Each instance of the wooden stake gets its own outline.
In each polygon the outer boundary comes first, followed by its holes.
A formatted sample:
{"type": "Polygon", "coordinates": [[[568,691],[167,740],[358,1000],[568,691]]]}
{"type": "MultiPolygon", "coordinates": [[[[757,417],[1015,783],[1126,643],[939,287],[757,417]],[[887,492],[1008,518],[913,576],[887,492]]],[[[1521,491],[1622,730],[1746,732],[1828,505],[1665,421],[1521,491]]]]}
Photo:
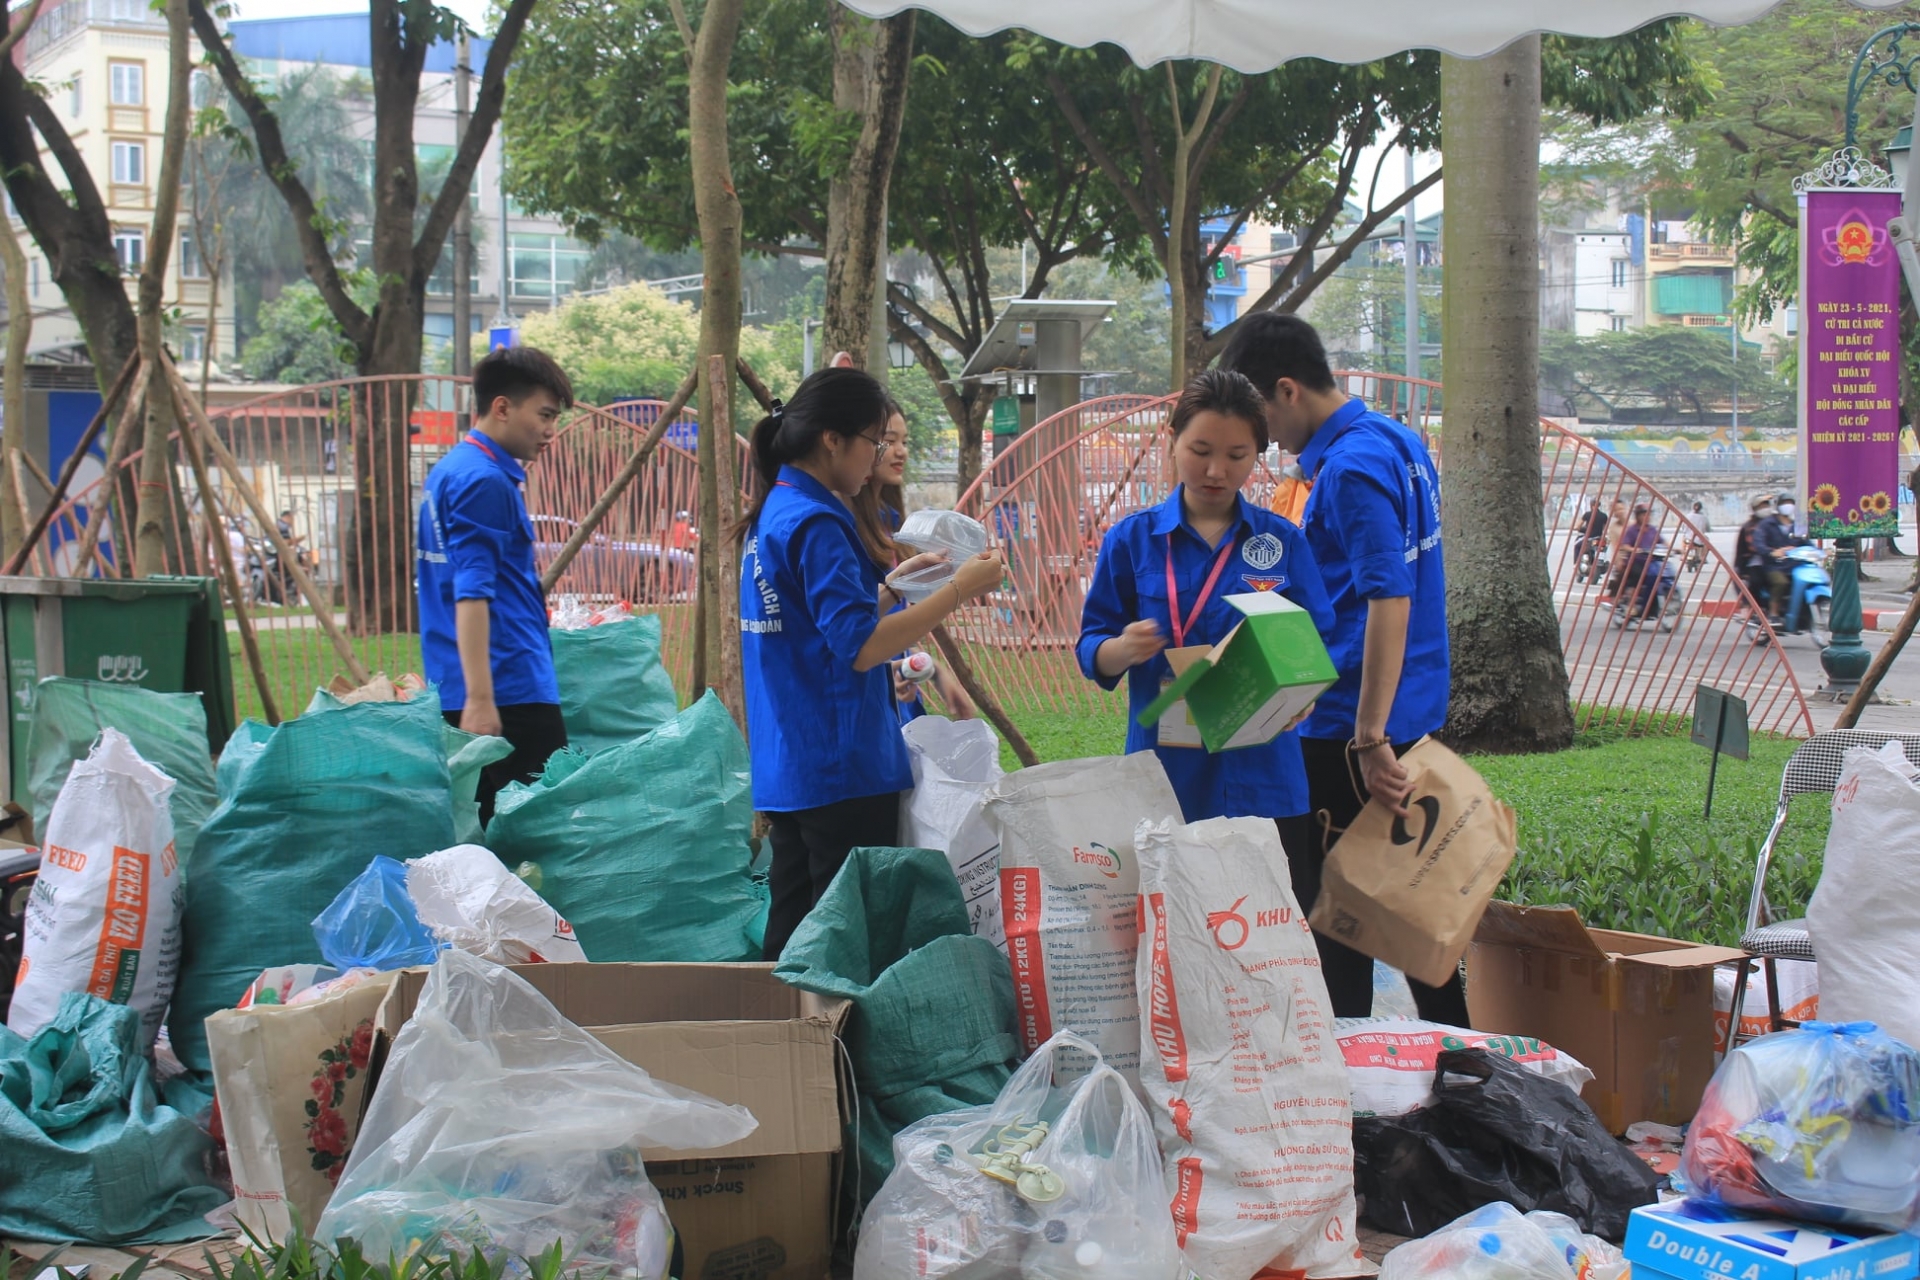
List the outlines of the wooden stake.
{"type": "MultiPolygon", "coordinates": [[[[32,507],[25,486],[23,473],[24,467],[24,452],[17,448],[9,448],[10,465],[8,469],[11,479],[13,492],[11,496],[17,507],[24,522],[32,507]]],[[[42,557],[42,567],[44,571],[45,561],[42,557]]]]}
{"type": "Polygon", "coordinates": [[[169,355],[162,351],[162,366],[177,403],[186,409],[192,428],[200,432],[203,440],[262,527],[262,533],[278,552],[280,570],[288,575],[314,610],[314,617],[336,649],[336,653],[357,686],[367,684],[372,677],[334,617],[331,599],[324,599],[301,564],[295,550],[280,533],[272,515],[248,483],[232,455],[178,373],[169,355]]]}
{"type": "Polygon", "coordinates": [[[231,546],[220,524],[219,509],[197,432],[188,427],[189,411],[179,404],[176,393],[176,417],[182,424],[181,439],[200,497],[204,520],[211,543],[216,569],[228,593],[239,628],[244,655],[258,690],[266,723],[272,726],[282,722],[276,699],[266,673],[247,593],[237,565],[233,561],[231,546]]]}
{"type": "Polygon", "coordinates": [[[773,405],[773,398],[768,387],[756,374],[744,357],[738,357],[736,361],[736,374],[765,412],[771,413],[773,405]]]}
{"type": "Polygon", "coordinates": [[[698,383],[698,364],[688,374],[621,470],[579,524],[542,576],[541,585],[543,593],[551,593],[560,577],[652,455],[671,424],[679,415],[693,395],[698,383]]]}
{"type": "Polygon", "coordinates": [[[0,576],[17,575],[51,522],[82,462],[97,439],[108,415],[126,392],[129,383],[140,362],[132,356],[117,376],[101,406],[83,432],[66,462],[45,508],[29,529],[21,545],[0,569],[0,576]]]}
{"type": "Polygon", "coordinates": [[[76,576],[87,577],[100,541],[110,519],[120,522],[120,527],[125,528],[126,513],[120,500],[118,474],[140,433],[127,431],[128,424],[140,421],[144,414],[146,398],[151,388],[151,373],[143,368],[127,402],[127,411],[120,415],[120,424],[109,446],[102,486],[102,498],[89,513],[89,520],[83,532],[74,570],[76,576]]]}
{"type": "Polygon", "coordinates": [[[981,685],[955,640],[943,624],[933,628],[932,637],[941,651],[954,675],[968,695],[1006,740],[1023,766],[1031,767],[1040,763],[1038,756],[997,700],[981,685]]]}
{"type": "Polygon", "coordinates": [[[19,456],[21,461],[25,463],[35,479],[46,491],[51,492],[54,486],[54,482],[32,456],[24,450],[19,450],[19,456]]]}
{"type": "Polygon", "coordinates": [[[1861,714],[1871,700],[1877,687],[1920,623],[1920,592],[1915,592],[1898,625],[1887,641],[1878,651],[1835,724],[1835,729],[1850,729],[1856,725],[1861,714]]]}

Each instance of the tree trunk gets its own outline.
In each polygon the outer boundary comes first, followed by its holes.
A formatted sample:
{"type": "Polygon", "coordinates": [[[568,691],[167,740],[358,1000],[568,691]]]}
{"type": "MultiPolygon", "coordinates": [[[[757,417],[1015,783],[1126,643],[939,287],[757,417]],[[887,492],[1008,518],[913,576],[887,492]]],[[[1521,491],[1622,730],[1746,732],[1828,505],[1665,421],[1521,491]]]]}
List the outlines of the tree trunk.
{"type": "Polygon", "coordinates": [[[827,279],[824,333],[827,351],[849,351],[858,366],[869,365],[877,300],[884,264],[887,196],[906,103],[915,21],[913,10],[879,21],[863,17],[835,2],[829,21],[834,50],[834,103],[837,110],[858,116],[862,125],[845,169],[830,182],[825,250],[827,279]]]}
{"type": "Polygon", "coordinates": [[[994,398],[981,389],[975,391],[970,399],[966,401],[966,421],[960,425],[957,464],[957,493],[963,493],[980,474],[983,459],[985,426],[994,398]]]}
{"type": "MultiPolygon", "coordinates": [[[[4,372],[3,398],[0,402],[0,428],[12,429],[15,439],[25,419],[26,361],[32,330],[31,305],[28,288],[28,261],[8,218],[0,213],[0,266],[4,266],[8,319],[4,372]]],[[[13,504],[0,502],[0,560],[4,560],[18,547],[27,530],[13,504]]],[[[6,492],[12,481],[7,463],[0,458],[0,492],[6,492]]]]}
{"type": "Polygon", "coordinates": [[[1560,631],[1547,570],[1542,508],[1538,390],[1538,160],[1541,107],[1540,39],[1531,35],[1482,60],[1443,58],[1442,113],[1449,171],[1475,175],[1452,190],[1444,229],[1448,282],[1446,307],[1443,543],[1449,579],[1448,602],[1453,684],[1446,739],[1460,749],[1512,753],[1562,749],[1571,744],[1573,728],[1560,631]]]}
{"type": "MultiPolygon", "coordinates": [[[[142,359],[152,370],[161,368],[166,276],[174,244],[189,114],[189,78],[192,60],[186,0],[167,0],[165,11],[169,30],[169,57],[162,148],[148,249],[138,284],[138,341],[142,359]]],[[[176,427],[172,396],[158,383],[158,394],[148,394],[135,533],[135,574],[143,578],[168,571],[175,541],[175,477],[170,439],[176,427]]]]}
{"type": "MultiPolygon", "coordinates": [[[[741,322],[742,209],[731,176],[726,99],[728,70],[744,12],[744,0],[709,0],[694,44],[689,77],[690,159],[703,258],[704,284],[701,310],[700,357],[710,366],[717,355],[724,371],[737,365],[741,322]]],[[[716,398],[727,394],[703,376],[700,387],[701,428],[696,439],[699,474],[698,502],[699,648],[696,666],[707,685],[728,688],[720,631],[737,613],[737,602],[724,602],[719,557],[731,543],[722,525],[724,509],[719,490],[719,449],[733,447],[732,439],[718,439],[716,398]]],[[[861,305],[870,305],[870,292],[861,305]]]]}
{"type": "Polygon", "coordinates": [[[374,334],[356,369],[362,376],[382,378],[354,393],[352,456],[356,493],[351,565],[346,576],[345,593],[350,634],[371,635],[413,632],[415,603],[412,581],[412,483],[410,469],[410,426],[416,383],[393,376],[418,372],[422,348],[422,293],[390,278],[374,314],[374,334]]]}
{"type": "Polygon", "coordinates": [[[1198,269],[1198,204],[1193,188],[1192,155],[1210,121],[1222,78],[1222,68],[1216,64],[1209,69],[1207,84],[1190,126],[1182,121],[1180,86],[1175,62],[1167,62],[1167,80],[1175,132],[1167,249],[1164,264],[1170,291],[1171,341],[1170,387],[1177,392],[1185,385],[1189,374],[1189,361],[1197,342],[1205,342],[1200,320],[1205,288],[1198,269]]]}

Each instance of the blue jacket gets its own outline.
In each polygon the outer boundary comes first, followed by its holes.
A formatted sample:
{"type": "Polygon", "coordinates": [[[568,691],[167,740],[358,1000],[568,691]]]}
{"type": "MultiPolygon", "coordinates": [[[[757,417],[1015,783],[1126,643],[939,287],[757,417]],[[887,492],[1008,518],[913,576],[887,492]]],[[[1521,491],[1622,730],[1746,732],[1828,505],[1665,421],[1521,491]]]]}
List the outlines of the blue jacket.
{"type": "Polygon", "coordinates": [[[860,541],[851,512],[838,497],[804,471],[786,466],[743,543],[740,579],[740,625],[755,808],[765,812],[789,812],[911,788],[913,778],[886,662],[858,674],[852,664],[879,622],[878,589],[883,576],[860,541]]]}
{"type": "Polygon", "coordinates": [[[467,694],[455,632],[455,605],[458,600],[489,600],[489,647],[496,706],[560,702],[548,631],[547,609],[534,562],[534,534],[520,489],[526,474],[518,462],[481,432],[473,431],[434,465],[425,483],[417,530],[416,581],[425,676],[437,685],[443,709],[464,709],[467,694]]]}
{"type": "MultiPolygon", "coordinates": [[[[1225,637],[1243,616],[1224,599],[1229,595],[1274,590],[1306,609],[1324,635],[1334,619],[1315,560],[1301,531],[1281,516],[1240,499],[1239,516],[1218,547],[1210,547],[1184,519],[1179,488],[1159,506],[1130,515],[1107,532],[1085,602],[1077,655],[1083,673],[1108,690],[1117,686],[1120,677],[1101,677],[1094,666],[1098,647],[1136,620],[1152,619],[1172,644],[1174,629],[1167,573],[1170,550],[1182,622],[1201,605],[1184,636],[1185,645],[1214,644],[1225,637]],[[1201,604],[1204,585],[1225,554],[1214,589],[1201,604]]],[[[1167,770],[1187,822],[1222,816],[1288,817],[1309,812],[1305,774],[1296,733],[1288,731],[1267,744],[1214,754],[1199,748],[1157,746],[1158,726],[1141,727],[1135,718],[1156,697],[1173,672],[1164,655],[1128,670],[1128,753],[1153,748],[1167,770]]]]}
{"type": "Polygon", "coordinates": [[[1445,606],[1446,588],[1440,529],[1440,492],[1434,466],[1420,438],[1403,425],[1377,413],[1355,397],[1326,420],[1300,455],[1299,464],[1314,483],[1304,514],[1304,529],[1332,602],[1336,620],[1326,642],[1340,680],[1324,694],[1300,732],[1309,738],[1347,741],[1355,729],[1369,600],[1407,597],[1410,602],[1406,656],[1386,727],[1390,739],[1407,744],[1445,724],[1450,693],[1450,653],[1445,606]]]}

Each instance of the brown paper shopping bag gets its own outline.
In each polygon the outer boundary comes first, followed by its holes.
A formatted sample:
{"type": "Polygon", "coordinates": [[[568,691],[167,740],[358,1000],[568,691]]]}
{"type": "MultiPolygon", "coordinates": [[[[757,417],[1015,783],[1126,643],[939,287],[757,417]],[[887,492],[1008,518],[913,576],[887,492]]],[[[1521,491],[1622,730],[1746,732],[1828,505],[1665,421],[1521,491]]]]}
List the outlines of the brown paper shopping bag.
{"type": "Polygon", "coordinates": [[[207,1038],[217,1100],[233,1178],[238,1223],[263,1238],[285,1240],[295,1225],[310,1232],[330,1197],[351,1146],[362,1113],[377,1010],[393,982],[393,972],[371,976],[306,1003],[260,1004],[217,1012],[206,1019],[207,1038]]]}
{"type": "Polygon", "coordinates": [[[1429,737],[1417,743],[1401,757],[1413,784],[1404,819],[1372,799],[1327,853],[1320,893],[1309,918],[1314,930],[1394,966],[1430,986],[1451,979],[1483,913],[1516,853],[1515,812],[1494,798],[1483,779],[1457,755],[1429,737]]]}

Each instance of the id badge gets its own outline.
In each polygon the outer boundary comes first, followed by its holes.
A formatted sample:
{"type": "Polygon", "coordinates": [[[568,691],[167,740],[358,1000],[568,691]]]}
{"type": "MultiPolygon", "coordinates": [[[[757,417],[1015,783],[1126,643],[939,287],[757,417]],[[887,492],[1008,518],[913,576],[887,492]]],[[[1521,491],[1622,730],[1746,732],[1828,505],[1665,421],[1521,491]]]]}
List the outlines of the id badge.
{"type": "MultiPolygon", "coordinates": [[[[1157,725],[1157,745],[1163,747],[1202,748],[1203,744],[1198,727],[1192,721],[1187,703],[1184,698],[1172,705],[1161,717],[1157,725]]],[[[1162,682],[1162,692],[1173,682],[1170,676],[1162,682]]]]}

